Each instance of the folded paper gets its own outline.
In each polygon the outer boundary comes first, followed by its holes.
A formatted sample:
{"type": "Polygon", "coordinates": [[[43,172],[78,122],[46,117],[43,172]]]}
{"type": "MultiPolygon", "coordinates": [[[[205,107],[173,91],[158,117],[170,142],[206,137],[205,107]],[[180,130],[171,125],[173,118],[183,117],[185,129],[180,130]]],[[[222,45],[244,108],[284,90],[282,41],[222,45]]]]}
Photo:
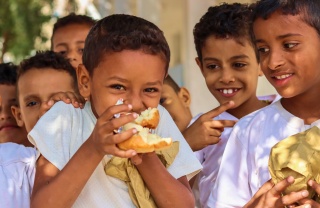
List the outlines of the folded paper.
{"type": "Polygon", "coordinates": [[[309,193],[309,198],[313,198],[319,201],[318,195],[315,195],[315,191],[306,184],[311,179],[319,183],[320,181],[320,129],[315,126],[305,131],[297,134],[296,134],[284,139],[275,145],[271,150],[269,160],[269,170],[272,180],[275,184],[288,177],[289,176],[294,176],[295,182],[286,189],[283,194],[287,194],[293,192],[304,190],[308,190],[310,194],[309,193]]]}

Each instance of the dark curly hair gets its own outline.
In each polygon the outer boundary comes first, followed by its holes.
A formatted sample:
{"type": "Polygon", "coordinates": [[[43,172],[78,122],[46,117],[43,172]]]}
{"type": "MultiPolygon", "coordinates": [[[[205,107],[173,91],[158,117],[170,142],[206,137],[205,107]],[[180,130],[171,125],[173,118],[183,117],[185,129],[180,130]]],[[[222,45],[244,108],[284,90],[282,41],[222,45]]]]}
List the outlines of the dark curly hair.
{"type": "MultiPolygon", "coordinates": [[[[217,38],[233,38],[238,42],[243,45],[243,41],[246,40],[254,47],[250,34],[250,18],[252,10],[251,6],[248,4],[235,3],[231,4],[224,3],[217,6],[209,7],[207,12],[202,16],[200,20],[195,26],[193,31],[195,47],[199,60],[203,61],[202,60],[202,49],[207,38],[211,36],[215,36],[217,38]]],[[[256,54],[258,59],[257,52],[256,54]]]]}
{"type": "Polygon", "coordinates": [[[103,55],[107,53],[120,52],[124,50],[141,50],[145,53],[155,55],[161,55],[166,63],[166,71],[168,70],[170,58],[170,50],[162,31],[154,24],[144,19],[135,16],[123,14],[115,14],[106,17],[98,21],[91,29],[86,39],[82,59],[83,59],[83,63],[91,76],[94,69],[97,67],[101,60],[103,55]]]}
{"type": "Polygon", "coordinates": [[[164,79],[164,84],[166,84],[170,86],[177,94],[179,93],[180,89],[179,85],[176,83],[170,75],[166,75],[168,76],[164,79]]]}
{"type": "Polygon", "coordinates": [[[252,16],[253,21],[259,18],[267,19],[270,15],[277,11],[281,11],[285,15],[301,15],[303,21],[312,27],[315,28],[320,36],[320,0],[259,0],[255,5],[252,16]]]}
{"type": "Polygon", "coordinates": [[[74,13],[71,13],[68,15],[58,19],[56,23],[54,24],[53,29],[51,40],[52,43],[52,38],[57,30],[61,28],[65,27],[69,25],[75,25],[73,24],[82,25],[86,25],[90,27],[92,27],[96,22],[97,21],[88,16],[84,15],[78,15],[74,13]]]}
{"type": "Polygon", "coordinates": [[[54,69],[58,71],[64,71],[70,75],[72,77],[74,90],[78,93],[78,89],[76,72],[68,60],[60,54],[52,51],[38,51],[35,55],[27,59],[24,59],[20,64],[18,68],[17,81],[20,77],[27,72],[32,69],[39,69],[41,70],[54,69]]]}
{"type": "Polygon", "coordinates": [[[1,63],[0,66],[0,84],[3,85],[15,85],[17,80],[17,65],[14,64],[10,62],[11,63],[1,63]]]}

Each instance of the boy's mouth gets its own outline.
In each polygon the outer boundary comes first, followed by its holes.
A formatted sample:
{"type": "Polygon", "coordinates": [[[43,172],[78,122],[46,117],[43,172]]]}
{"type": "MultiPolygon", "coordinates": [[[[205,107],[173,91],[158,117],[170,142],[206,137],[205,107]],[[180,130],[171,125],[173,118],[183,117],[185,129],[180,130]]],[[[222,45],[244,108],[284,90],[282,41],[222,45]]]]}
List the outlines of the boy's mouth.
{"type": "Polygon", "coordinates": [[[228,95],[228,94],[232,94],[240,90],[240,88],[227,88],[229,89],[225,88],[227,89],[219,89],[217,90],[223,94],[228,95]]]}
{"type": "Polygon", "coordinates": [[[278,80],[286,79],[287,78],[293,75],[291,72],[290,74],[286,74],[274,76],[271,77],[274,78],[278,80]]]}

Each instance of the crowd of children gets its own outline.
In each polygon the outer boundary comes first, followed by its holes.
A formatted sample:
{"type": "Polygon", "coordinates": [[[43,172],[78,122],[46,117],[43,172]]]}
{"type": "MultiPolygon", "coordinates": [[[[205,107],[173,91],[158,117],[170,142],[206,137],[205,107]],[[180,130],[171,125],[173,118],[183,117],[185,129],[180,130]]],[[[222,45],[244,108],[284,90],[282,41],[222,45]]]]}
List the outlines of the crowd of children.
{"type": "Polygon", "coordinates": [[[187,89],[177,84],[169,74],[170,50],[163,33],[156,25],[144,19],[132,15],[114,14],[96,21],[85,15],[70,14],[57,21],[52,32],[51,51],[40,51],[24,60],[17,66],[11,63],[0,64],[0,207],[10,208],[23,207],[203,207],[221,208],[230,207],[301,207],[305,208],[320,207],[316,200],[308,198],[310,189],[320,196],[320,185],[313,179],[306,182],[310,188],[284,195],[284,190],[294,183],[295,178],[290,176],[276,184],[272,183],[268,167],[269,154],[272,147],[285,138],[315,126],[320,128],[320,109],[317,98],[320,92],[320,33],[320,0],[260,0],[253,4],[225,3],[210,7],[195,26],[193,31],[196,54],[195,60],[210,92],[221,105],[207,112],[193,116],[190,110],[191,96],[187,89]],[[128,139],[138,132],[135,128],[115,133],[115,129],[135,120],[140,113],[150,107],[159,109],[160,121],[154,132],[160,136],[172,138],[179,146],[172,164],[167,167],[155,152],[138,153],[134,150],[121,150],[117,144],[128,139]],[[125,158],[131,165],[126,167],[128,172],[135,169],[143,180],[143,184],[118,179],[106,174],[105,167],[113,157],[125,158]],[[280,95],[256,96],[258,77],[264,75],[280,95]],[[137,186],[142,190],[143,196],[147,201],[137,203],[133,194],[137,186]],[[121,98],[124,103],[116,105],[121,98]]]}

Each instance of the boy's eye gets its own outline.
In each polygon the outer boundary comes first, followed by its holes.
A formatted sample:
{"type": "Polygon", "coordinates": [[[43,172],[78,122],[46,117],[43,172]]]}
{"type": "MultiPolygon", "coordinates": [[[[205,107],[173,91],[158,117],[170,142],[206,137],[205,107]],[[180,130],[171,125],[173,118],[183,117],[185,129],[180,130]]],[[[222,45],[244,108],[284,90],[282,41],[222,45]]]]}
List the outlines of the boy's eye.
{"type": "Polygon", "coordinates": [[[145,89],[145,92],[158,92],[158,89],[154,88],[149,88],[145,89]]]}
{"type": "Polygon", "coordinates": [[[37,102],[35,101],[29,101],[31,102],[27,102],[26,106],[29,107],[31,107],[37,105],[37,102]]]}
{"type": "Polygon", "coordinates": [[[269,49],[265,47],[258,47],[258,52],[261,53],[265,53],[269,51],[269,49]]]}
{"type": "Polygon", "coordinates": [[[58,53],[64,56],[65,56],[67,52],[65,51],[58,51],[58,53]]]}
{"type": "Polygon", "coordinates": [[[207,65],[207,68],[210,69],[215,69],[219,68],[218,65],[212,64],[207,65]]]}
{"type": "Polygon", "coordinates": [[[79,51],[78,52],[81,54],[83,54],[84,49],[82,48],[81,48],[77,50],[79,51]]]}
{"type": "Polygon", "coordinates": [[[121,85],[115,84],[116,85],[111,85],[111,88],[119,90],[125,90],[125,87],[121,85]]]}
{"type": "Polygon", "coordinates": [[[248,64],[240,63],[235,63],[232,65],[236,68],[242,68],[246,66],[248,64]]]}
{"type": "Polygon", "coordinates": [[[286,49],[292,48],[297,45],[299,44],[297,43],[286,43],[285,45],[284,43],[284,48],[288,48],[286,49]]]}
{"type": "Polygon", "coordinates": [[[162,97],[164,98],[160,98],[160,100],[159,104],[163,105],[162,104],[166,101],[166,98],[162,97]]]}

